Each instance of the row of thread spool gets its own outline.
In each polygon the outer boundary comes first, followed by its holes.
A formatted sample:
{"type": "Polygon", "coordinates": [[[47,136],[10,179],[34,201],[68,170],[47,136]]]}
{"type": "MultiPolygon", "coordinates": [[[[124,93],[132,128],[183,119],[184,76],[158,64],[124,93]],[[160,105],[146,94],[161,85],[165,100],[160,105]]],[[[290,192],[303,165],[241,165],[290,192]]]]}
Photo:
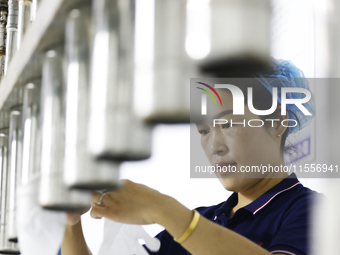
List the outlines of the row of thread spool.
{"type": "Polygon", "coordinates": [[[23,36],[26,30],[29,25],[35,18],[38,4],[38,0],[11,0],[7,1],[5,0],[0,1],[0,80],[5,74],[9,64],[13,56],[19,47],[23,36]]]}
{"type": "MultiPolygon", "coordinates": [[[[8,111],[1,110],[1,118],[0,122],[1,157],[1,213],[0,220],[1,224],[0,231],[0,252],[6,254],[19,253],[15,228],[15,211],[12,209],[15,208],[15,197],[16,193],[12,188],[16,189],[16,184],[12,185],[8,183],[11,174],[11,181],[16,182],[16,172],[12,171],[17,168],[17,164],[21,162],[16,160],[11,162],[7,161],[10,158],[16,158],[21,148],[16,148],[21,130],[21,105],[13,106],[8,117],[8,111]],[[8,222],[14,225],[8,230],[8,222]],[[13,128],[9,130],[9,119],[13,128]],[[9,232],[14,230],[14,234],[9,232]],[[8,169],[14,169],[11,171],[8,169]],[[10,192],[10,188],[13,190],[10,192]]],[[[25,33],[27,28],[35,18],[38,4],[38,0],[2,0],[0,3],[0,81],[6,73],[10,62],[15,53],[19,49],[22,38],[25,33]]],[[[20,89],[14,89],[13,94],[21,93],[20,89]]]]}
{"type": "MultiPolygon", "coordinates": [[[[131,0],[97,0],[77,2],[63,15],[56,17],[55,25],[64,35],[45,45],[41,54],[35,55],[28,66],[29,80],[16,84],[1,110],[0,122],[1,154],[3,160],[1,167],[1,205],[0,252],[19,253],[18,240],[16,230],[16,193],[18,187],[38,180],[39,192],[37,199],[43,208],[66,211],[82,211],[90,205],[89,190],[117,189],[119,177],[119,166],[122,161],[141,160],[151,157],[152,125],[159,123],[190,123],[189,88],[189,78],[241,74],[262,70],[270,66],[269,47],[269,33],[270,9],[269,1],[244,1],[240,4],[234,1],[174,0],[135,1],[131,0]],[[203,36],[209,43],[210,51],[203,45],[198,51],[193,49],[202,37],[197,31],[196,22],[201,19],[200,8],[210,13],[211,20],[207,20],[210,30],[203,36]],[[242,26],[239,31],[222,24],[238,23],[234,20],[248,20],[249,26],[242,26]],[[256,41],[252,31],[259,31],[256,41]],[[199,57],[195,58],[196,52],[203,52],[199,57]],[[221,15],[221,9],[226,12],[221,15]]],[[[8,1],[8,17],[3,16],[0,20],[7,20],[7,40],[5,54],[4,71],[20,42],[15,44],[13,24],[19,24],[17,43],[33,16],[29,11],[19,11],[26,1],[20,1],[16,10],[12,1],[8,1]],[[20,33],[20,19],[27,21],[20,33]]],[[[5,7],[2,15],[7,15],[5,7]]],[[[35,6],[31,2],[26,6],[35,6]]],[[[2,34],[6,36],[4,28],[2,34]]]]}

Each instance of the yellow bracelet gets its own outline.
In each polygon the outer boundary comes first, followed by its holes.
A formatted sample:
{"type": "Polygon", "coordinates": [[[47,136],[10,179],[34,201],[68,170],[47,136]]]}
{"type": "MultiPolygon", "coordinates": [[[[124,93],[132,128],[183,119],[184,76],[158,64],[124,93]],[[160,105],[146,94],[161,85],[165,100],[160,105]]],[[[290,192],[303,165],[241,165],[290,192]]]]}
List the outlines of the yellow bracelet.
{"type": "Polygon", "coordinates": [[[194,215],[192,220],[189,226],[181,237],[177,238],[174,238],[175,241],[179,243],[181,243],[185,241],[190,235],[194,229],[195,229],[197,225],[199,220],[200,214],[198,211],[194,210],[194,215]]]}

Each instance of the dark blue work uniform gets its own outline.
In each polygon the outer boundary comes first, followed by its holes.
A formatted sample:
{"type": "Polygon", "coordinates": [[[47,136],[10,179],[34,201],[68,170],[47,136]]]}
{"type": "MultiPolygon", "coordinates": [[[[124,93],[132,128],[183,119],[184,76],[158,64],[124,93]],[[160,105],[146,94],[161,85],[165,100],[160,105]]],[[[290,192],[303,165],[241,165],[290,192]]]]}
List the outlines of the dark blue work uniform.
{"type": "MultiPolygon", "coordinates": [[[[291,255],[309,255],[308,246],[308,236],[310,223],[309,220],[312,202],[320,194],[305,187],[299,182],[295,174],[293,173],[248,205],[237,210],[232,217],[229,217],[231,209],[237,204],[238,200],[237,193],[233,193],[226,201],[214,206],[195,208],[203,216],[212,221],[244,236],[274,254],[279,253],[291,255]]],[[[153,253],[146,248],[151,255],[190,255],[181,245],[174,241],[172,236],[165,230],[156,236],[161,242],[161,247],[159,252],[153,253]]]]}
{"type": "MultiPolygon", "coordinates": [[[[309,220],[312,202],[317,196],[321,194],[311,190],[300,183],[294,173],[293,173],[248,205],[237,210],[232,217],[229,217],[231,209],[238,203],[238,197],[237,193],[233,193],[226,201],[214,206],[197,208],[201,215],[214,222],[238,233],[256,243],[273,254],[278,253],[293,255],[308,255],[309,251],[308,236],[310,223],[309,220]]],[[[190,255],[181,245],[174,241],[172,236],[168,232],[164,230],[156,236],[161,242],[161,246],[160,251],[155,253],[148,251],[152,255],[190,255]]]]}

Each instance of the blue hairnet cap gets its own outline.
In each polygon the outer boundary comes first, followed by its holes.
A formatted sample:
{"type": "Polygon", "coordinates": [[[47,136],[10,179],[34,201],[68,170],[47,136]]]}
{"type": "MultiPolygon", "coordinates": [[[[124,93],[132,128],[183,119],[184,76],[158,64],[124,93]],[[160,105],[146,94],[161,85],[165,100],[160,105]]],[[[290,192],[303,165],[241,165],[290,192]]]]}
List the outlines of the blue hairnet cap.
{"type": "MultiPolygon", "coordinates": [[[[288,127],[288,135],[293,134],[300,130],[309,125],[313,118],[315,114],[315,102],[313,93],[310,89],[308,80],[305,77],[303,72],[289,61],[287,60],[281,60],[272,58],[272,68],[270,72],[262,73],[257,73],[254,77],[273,95],[273,87],[278,87],[278,100],[281,105],[281,88],[285,87],[298,88],[303,88],[309,90],[311,93],[311,99],[307,102],[302,105],[313,115],[309,116],[304,115],[298,107],[294,104],[287,104],[288,118],[296,120],[300,125],[293,127],[288,127]]],[[[287,93],[286,96],[287,99],[300,99],[306,96],[302,93],[287,93]]],[[[294,122],[290,120],[289,126],[293,126],[294,122]]]]}

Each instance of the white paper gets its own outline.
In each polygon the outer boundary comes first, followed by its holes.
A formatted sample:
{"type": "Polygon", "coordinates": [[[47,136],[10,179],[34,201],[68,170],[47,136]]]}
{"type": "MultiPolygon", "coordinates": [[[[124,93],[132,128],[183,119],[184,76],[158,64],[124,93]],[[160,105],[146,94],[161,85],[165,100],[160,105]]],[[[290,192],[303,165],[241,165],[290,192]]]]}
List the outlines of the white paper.
{"type": "Polygon", "coordinates": [[[139,243],[139,239],[142,239],[150,250],[157,252],[160,247],[160,241],[156,238],[151,237],[145,230],[141,225],[124,224],[115,222],[105,218],[104,227],[104,239],[100,249],[98,255],[113,255],[117,254],[122,255],[148,255],[148,253],[143,246],[139,243]]]}
{"type": "Polygon", "coordinates": [[[17,194],[17,226],[18,238],[20,245],[20,251],[22,255],[56,255],[60,249],[64,234],[66,223],[66,213],[45,210],[40,207],[38,200],[39,186],[40,176],[35,178],[28,184],[19,188],[17,194]]]}

